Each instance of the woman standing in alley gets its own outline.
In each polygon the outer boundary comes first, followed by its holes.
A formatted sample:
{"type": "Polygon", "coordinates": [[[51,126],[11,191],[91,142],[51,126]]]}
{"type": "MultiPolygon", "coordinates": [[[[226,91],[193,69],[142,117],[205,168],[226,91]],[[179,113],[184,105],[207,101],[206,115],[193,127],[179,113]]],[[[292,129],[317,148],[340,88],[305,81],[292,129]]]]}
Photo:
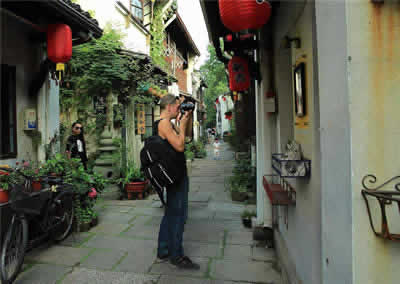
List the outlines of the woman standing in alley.
{"type": "Polygon", "coordinates": [[[86,171],[87,169],[87,161],[86,146],[84,137],[83,128],[82,124],[78,122],[74,122],[72,125],[72,135],[69,136],[67,141],[66,150],[69,159],[70,158],[76,158],[80,159],[86,171]]]}

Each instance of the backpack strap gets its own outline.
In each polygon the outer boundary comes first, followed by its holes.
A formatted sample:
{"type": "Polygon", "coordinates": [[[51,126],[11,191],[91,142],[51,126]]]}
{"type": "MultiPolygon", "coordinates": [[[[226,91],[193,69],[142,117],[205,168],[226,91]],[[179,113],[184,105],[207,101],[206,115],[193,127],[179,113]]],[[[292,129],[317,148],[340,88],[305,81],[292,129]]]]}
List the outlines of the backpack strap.
{"type": "Polygon", "coordinates": [[[164,119],[162,118],[154,122],[153,131],[153,135],[158,135],[158,126],[160,121],[164,119]]]}

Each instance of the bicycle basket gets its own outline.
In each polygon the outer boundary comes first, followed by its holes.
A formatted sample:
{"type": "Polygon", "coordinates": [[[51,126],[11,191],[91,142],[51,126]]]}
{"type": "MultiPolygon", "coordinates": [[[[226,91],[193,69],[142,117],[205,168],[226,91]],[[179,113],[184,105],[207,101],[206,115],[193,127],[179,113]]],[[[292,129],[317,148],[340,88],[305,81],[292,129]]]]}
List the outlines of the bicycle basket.
{"type": "Polygon", "coordinates": [[[26,214],[31,215],[40,215],[41,210],[46,203],[49,197],[50,192],[45,191],[38,194],[30,194],[23,191],[24,187],[20,185],[16,185],[11,189],[10,194],[10,205],[13,210],[17,212],[26,214]]]}

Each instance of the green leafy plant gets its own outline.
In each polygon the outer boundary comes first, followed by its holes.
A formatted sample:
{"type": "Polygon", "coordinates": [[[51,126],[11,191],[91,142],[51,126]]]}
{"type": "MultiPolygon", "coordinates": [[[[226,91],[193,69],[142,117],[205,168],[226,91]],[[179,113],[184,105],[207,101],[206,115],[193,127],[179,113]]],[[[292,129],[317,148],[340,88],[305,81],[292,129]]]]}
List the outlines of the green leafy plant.
{"type": "Polygon", "coordinates": [[[186,150],[185,152],[185,156],[187,160],[192,160],[194,158],[195,154],[190,150],[186,150]]]}
{"type": "Polygon", "coordinates": [[[21,178],[14,172],[13,171],[9,172],[4,171],[0,171],[0,189],[7,190],[9,190],[11,187],[12,186],[17,184],[21,182],[21,178]]]}
{"type": "Polygon", "coordinates": [[[145,179],[145,177],[143,173],[139,167],[136,167],[134,163],[132,162],[130,162],[125,170],[125,171],[122,178],[117,179],[117,183],[121,183],[124,186],[129,183],[134,182],[144,181],[145,179]]]}
{"type": "Polygon", "coordinates": [[[21,173],[27,177],[28,177],[35,181],[39,180],[40,178],[43,174],[43,172],[39,164],[31,161],[22,161],[22,164],[20,168],[21,173]]]}
{"type": "Polygon", "coordinates": [[[251,219],[252,217],[256,217],[256,212],[253,210],[249,210],[245,209],[242,213],[241,216],[242,218],[251,219]]]}

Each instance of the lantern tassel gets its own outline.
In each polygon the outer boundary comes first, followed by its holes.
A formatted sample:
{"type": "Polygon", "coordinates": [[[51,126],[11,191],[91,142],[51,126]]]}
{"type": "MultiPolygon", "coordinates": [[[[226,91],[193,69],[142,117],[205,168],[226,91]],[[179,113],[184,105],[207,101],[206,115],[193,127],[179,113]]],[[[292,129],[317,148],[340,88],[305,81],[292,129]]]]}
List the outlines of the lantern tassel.
{"type": "Polygon", "coordinates": [[[61,63],[57,63],[56,67],[56,71],[59,72],[59,81],[61,81],[62,75],[62,74],[65,70],[65,64],[61,63]]]}

